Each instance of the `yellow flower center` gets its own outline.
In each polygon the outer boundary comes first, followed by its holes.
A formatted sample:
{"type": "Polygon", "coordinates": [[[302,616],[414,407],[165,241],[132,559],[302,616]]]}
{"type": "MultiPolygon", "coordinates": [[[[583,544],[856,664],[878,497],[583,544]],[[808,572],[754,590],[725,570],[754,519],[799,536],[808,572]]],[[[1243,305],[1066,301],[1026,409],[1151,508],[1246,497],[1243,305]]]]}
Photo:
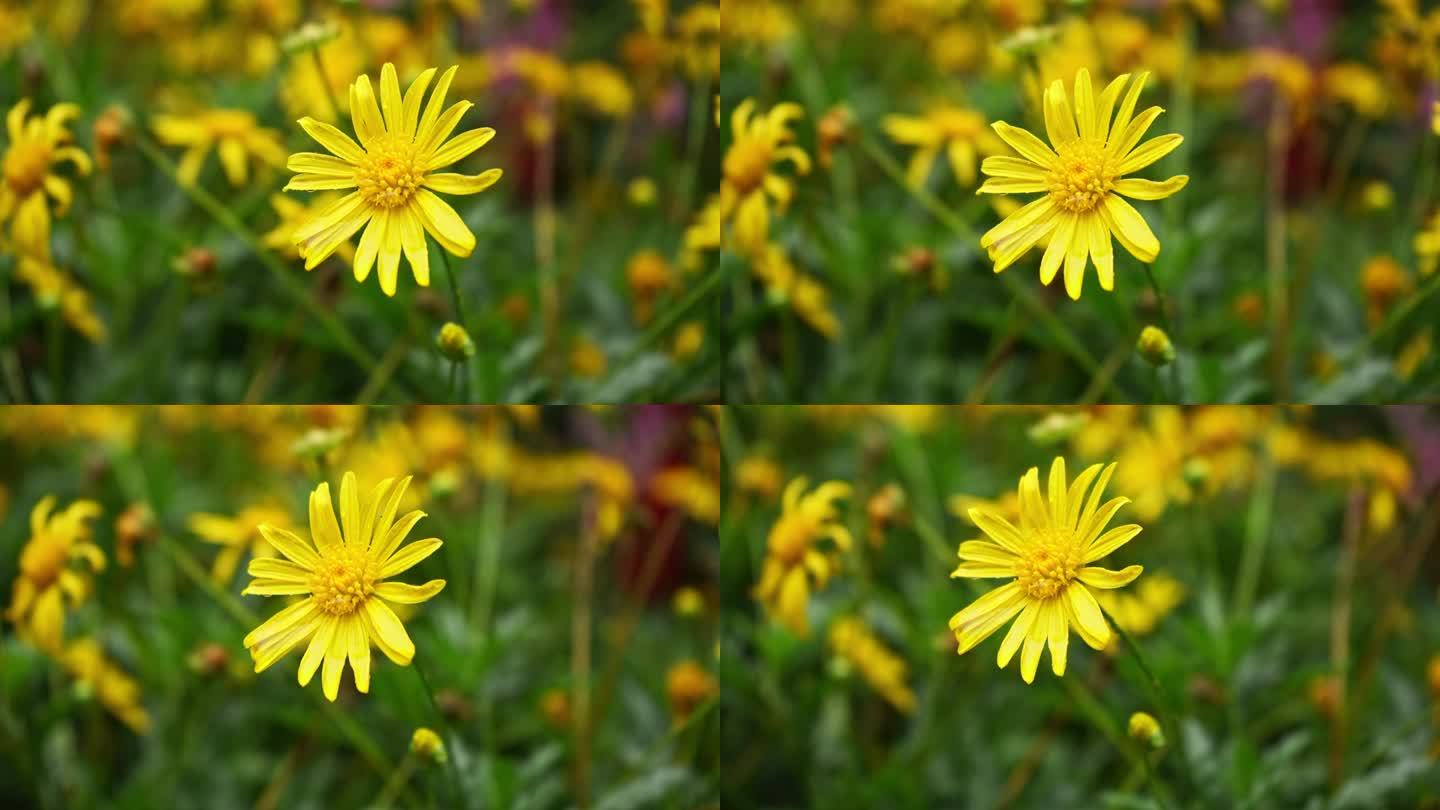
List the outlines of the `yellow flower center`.
{"type": "Polygon", "coordinates": [[[1047,177],[1051,198],[1060,207],[1073,213],[1083,213],[1091,211],[1099,206],[1113,187],[1116,174],[1109,163],[1103,143],[1077,140],[1058,148],[1059,160],[1051,169],[1047,177]]]}
{"type": "Polygon", "coordinates": [[[41,188],[51,162],[51,147],[45,139],[22,139],[16,141],[6,154],[3,166],[4,178],[6,183],[19,198],[25,198],[41,188]]]}
{"type": "Polygon", "coordinates": [[[423,169],[418,160],[415,144],[409,139],[386,135],[378,139],[369,146],[366,155],[357,166],[355,176],[359,191],[365,201],[372,206],[383,208],[395,208],[407,205],[420,187],[424,178],[423,169]]]}
{"type": "Polygon", "coordinates": [[[725,156],[723,168],[725,178],[743,196],[759,187],[768,171],[772,160],[772,148],[766,141],[755,138],[740,139],[733,144],[725,156]]]}
{"type": "Polygon", "coordinates": [[[69,551],[67,543],[55,537],[42,535],[37,537],[25,546],[20,559],[20,569],[23,575],[34,583],[38,588],[43,589],[56,580],[67,562],[69,551]]]}
{"type": "Polygon", "coordinates": [[[312,573],[309,584],[313,597],[320,609],[333,615],[344,616],[356,612],[374,592],[376,568],[368,554],[361,550],[346,547],[338,549],[323,557],[312,573]]]}
{"type": "Polygon", "coordinates": [[[800,515],[791,515],[780,519],[772,529],[768,542],[770,554],[783,563],[789,565],[798,563],[808,549],[813,539],[814,532],[810,522],[800,515]]]}
{"type": "Polygon", "coordinates": [[[1038,531],[1031,543],[1021,554],[1016,568],[1018,585],[1030,599],[1047,600],[1061,595],[1075,578],[1083,564],[1081,552],[1073,532],[1047,529],[1038,531]]]}

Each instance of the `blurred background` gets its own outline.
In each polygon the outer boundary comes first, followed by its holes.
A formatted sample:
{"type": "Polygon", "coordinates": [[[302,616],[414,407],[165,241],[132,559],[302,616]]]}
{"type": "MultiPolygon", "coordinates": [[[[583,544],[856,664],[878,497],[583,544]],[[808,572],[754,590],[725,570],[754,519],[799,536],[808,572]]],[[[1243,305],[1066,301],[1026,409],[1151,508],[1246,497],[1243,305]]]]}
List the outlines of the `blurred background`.
{"type": "Polygon", "coordinates": [[[0,733],[0,803],[12,807],[241,807],[688,808],[717,806],[716,590],[719,457],[711,412],[682,406],[621,408],[65,407],[0,408],[0,733]],[[387,476],[415,476],[401,507],[427,513],[410,537],[440,537],[445,545],[402,580],[446,579],[445,589],[424,604],[397,606],[418,652],[405,669],[376,654],[370,694],[358,694],[346,675],[336,704],[324,701],[318,683],[297,686],[298,652],[257,675],[240,640],[286,600],[242,595],[250,557],[272,554],[254,528],[264,522],[310,537],[305,503],[321,480],[335,487],[344,471],[354,471],[364,492],[387,476]],[[51,648],[34,633],[38,600],[16,596],[54,591],[63,606],[62,643],[51,648]],[[442,734],[447,761],[410,752],[412,735],[421,726],[442,734]]]}
{"type": "Polygon", "coordinates": [[[1091,409],[901,406],[728,407],[722,432],[729,489],[721,522],[722,695],[725,806],[735,808],[1421,808],[1440,799],[1440,623],[1440,563],[1434,550],[1440,529],[1440,414],[1429,408],[1104,407],[1091,409]],[[959,657],[949,618],[1005,580],[950,579],[960,542],[982,537],[967,515],[975,507],[1015,519],[1017,481],[1033,466],[1045,473],[1056,456],[1064,456],[1072,477],[1092,463],[1118,464],[1105,496],[1130,498],[1110,524],[1141,524],[1143,531],[1114,554],[1110,568],[1143,565],[1140,578],[1122,589],[1099,592],[1102,606],[1143,652],[1143,662],[1118,635],[1104,652],[1091,649],[1071,634],[1066,675],[1057,679],[1046,660],[1032,685],[1021,680],[1018,664],[996,669],[1001,632],[959,657]],[[807,589],[796,620],[760,586],[763,570],[793,557],[802,536],[807,589]],[[824,496],[834,509],[822,532],[799,533],[803,514],[820,514],[813,501],[781,502],[786,486],[824,496]],[[1135,711],[1160,720],[1164,742],[1126,733],[1135,711]],[[830,526],[854,538],[846,549],[830,526]]]}
{"type": "MultiPolygon", "coordinates": [[[[0,322],[0,391],[12,402],[350,402],[676,401],[703,398],[718,389],[717,303],[705,281],[713,263],[686,235],[719,175],[712,107],[719,71],[719,8],[715,0],[592,3],[575,0],[129,0],[0,1],[0,108],[29,98],[33,117],[67,103],[79,108],[61,129],[92,170],[51,155],[50,176],[71,191],[50,203],[51,235],[44,250],[12,240],[13,206],[0,203],[0,322]],[[287,155],[319,148],[294,122],[307,115],[351,131],[347,87],[363,74],[375,82],[386,62],[395,64],[403,88],[426,68],[459,66],[448,98],[474,102],[456,132],[492,126],[496,138],[452,170],[469,175],[500,167],[505,176],[483,195],[448,198],[477,239],[469,258],[446,256],[459,281],[453,291],[437,251],[432,286],[420,289],[404,267],[396,298],[353,280],[347,247],[307,274],[289,235],[336,197],[325,193],[283,192],[287,155]],[[474,347],[454,383],[435,339],[442,324],[453,321],[467,328],[474,347]],[[176,171],[193,174],[193,189],[177,184],[176,171]]],[[[12,131],[0,141],[16,195],[34,159],[12,131]]]]}

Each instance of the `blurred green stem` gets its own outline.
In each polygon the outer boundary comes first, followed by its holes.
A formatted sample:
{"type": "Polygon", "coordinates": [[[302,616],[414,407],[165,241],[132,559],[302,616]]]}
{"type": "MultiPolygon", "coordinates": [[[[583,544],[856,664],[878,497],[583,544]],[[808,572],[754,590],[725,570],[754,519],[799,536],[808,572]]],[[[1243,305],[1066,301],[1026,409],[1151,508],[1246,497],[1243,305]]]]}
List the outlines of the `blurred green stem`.
{"type": "Polygon", "coordinates": [[[319,82],[323,87],[329,108],[335,121],[339,124],[341,114],[339,105],[328,77],[323,58],[320,45],[314,45],[310,50],[318,75],[319,82]]]}
{"type": "Polygon", "coordinates": [[[48,319],[48,344],[47,348],[51,391],[51,402],[60,403],[65,400],[63,376],[63,347],[65,332],[65,326],[63,314],[58,304],[48,319]]]}
{"type": "MultiPolygon", "coordinates": [[[[1069,328],[1049,309],[1013,274],[1000,273],[999,277],[1019,302],[1038,320],[1044,325],[1061,349],[1065,353],[1093,377],[1100,371],[1100,365],[1069,328]]],[[[978,244],[978,239],[973,230],[958,215],[925,189],[912,187],[906,180],[904,172],[891,156],[865,132],[858,139],[860,147],[891,179],[931,213],[938,220],[966,241],[978,244]]]]}
{"type": "MultiPolygon", "coordinates": [[[[1141,646],[1113,615],[1108,614],[1110,624],[1120,637],[1136,662],[1145,681],[1147,690],[1169,745],[1173,747],[1182,767],[1188,768],[1188,761],[1185,755],[1183,741],[1178,723],[1160,682],[1151,668],[1141,646]]],[[[1141,755],[1152,785],[1158,785],[1158,777],[1150,773],[1150,763],[1141,755]]],[[[1193,788],[1195,781],[1186,770],[1188,781],[1193,788]]]]}
{"type": "Polygon", "coordinates": [[[415,769],[416,755],[408,750],[400,764],[392,771],[375,803],[374,810],[388,810],[410,779],[415,769]]]}
{"type": "Polygon", "coordinates": [[[411,660],[411,667],[414,669],[435,719],[436,730],[446,742],[448,754],[445,758],[445,767],[450,786],[457,801],[461,802],[464,792],[455,761],[455,748],[453,744],[456,738],[439,706],[424,667],[422,658],[417,656],[411,660]]]}
{"type": "Polygon", "coordinates": [[[336,342],[340,349],[366,371],[373,371],[377,360],[350,332],[333,313],[313,298],[305,287],[260,242],[232,211],[203,188],[180,182],[174,165],[148,136],[138,129],[135,132],[135,144],[143,154],[173,181],[194,202],[203,209],[216,221],[244,243],[271,273],[288,295],[301,302],[312,315],[336,342]]]}
{"type": "Polygon", "coordinates": [[[1290,355],[1289,339],[1291,312],[1286,262],[1286,221],[1284,201],[1285,172],[1290,110],[1276,89],[1273,94],[1270,120],[1267,129],[1265,224],[1265,248],[1270,340],[1270,356],[1272,395],[1274,402],[1286,402],[1289,397],[1290,355]]]}
{"type": "Polygon", "coordinates": [[[1273,459],[1266,453],[1261,460],[1247,514],[1245,539],[1240,568],[1233,600],[1233,615],[1247,618],[1253,609],[1272,523],[1274,502],[1275,472],[1273,459]]]}
{"type": "Polygon", "coordinates": [[[449,255],[443,247],[436,242],[435,251],[439,256],[447,276],[455,311],[455,316],[457,323],[468,331],[469,325],[463,305],[457,277],[450,261],[449,255]]]}

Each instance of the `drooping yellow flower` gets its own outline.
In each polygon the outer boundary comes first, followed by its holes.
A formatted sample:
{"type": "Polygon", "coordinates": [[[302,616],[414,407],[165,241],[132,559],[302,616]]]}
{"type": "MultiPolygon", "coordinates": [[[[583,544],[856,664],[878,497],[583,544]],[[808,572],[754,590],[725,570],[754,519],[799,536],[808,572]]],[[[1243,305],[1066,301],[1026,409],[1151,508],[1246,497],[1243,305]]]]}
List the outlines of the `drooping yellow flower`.
{"type": "Polygon", "coordinates": [[[165,145],[187,148],[177,167],[177,177],[181,183],[192,186],[196,183],[205,160],[212,150],[217,151],[223,171],[229,183],[236,187],[244,185],[249,179],[249,165],[252,159],[266,166],[280,167],[285,162],[285,149],[279,132],[259,126],[253,112],[236,109],[213,109],[190,115],[158,116],[151,126],[156,136],[165,145]]]}
{"type": "Polygon", "coordinates": [[[0,225],[9,220],[12,249],[18,253],[48,260],[52,213],[49,198],[55,201],[54,217],[64,217],[74,195],[69,183],[52,171],[61,161],[71,162],[81,175],[89,174],[92,169],[90,158],[74,144],[66,124],[80,115],[79,106],[63,103],[51,107],[44,116],[27,117],[31,102],[26,98],[16,103],[9,111],[6,118],[8,145],[0,165],[4,178],[0,185],[0,225]]]}
{"type": "Polygon", "coordinates": [[[809,155],[792,143],[794,135],[789,128],[790,121],[804,116],[803,108],[793,103],[780,103],[763,115],[754,115],[755,101],[747,98],[733,112],[731,122],[733,139],[723,159],[719,204],[722,220],[733,218],[735,243],[739,253],[753,253],[763,250],[769,233],[770,199],[782,211],[788,206],[794,191],[792,183],[773,171],[782,162],[791,162],[800,174],[809,173],[811,166],[809,155]]]}
{"type": "Polygon", "coordinates": [[[62,666],[75,678],[88,686],[101,704],[136,733],[147,733],[152,720],[141,703],[140,684],[108,657],[97,640],[87,637],[70,642],[58,656],[62,666]]]}
{"type": "Polygon", "coordinates": [[[425,515],[417,510],[396,519],[396,512],[411,478],[385,479],[362,501],[353,472],[345,473],[340,490],[340,518],[337,522],[327,482],[322,482],[309,496],[311,542],[283,529],[261,524],[260,533],[287,559],[254,559],[247,569],[255,579],[243,593],[258,595],[306,595],[305,599],[277,613],[245,637],[244,644],[253,656],[257,674],[308,640],[297,678],[303,688],[323,663],[322,685],[327,700],[335,701],[347,659],[353,670],[356,688],[363,693],[369,692],[372,643],[397,665],[408,666],[415,653],[414,643],[388,603],[415,604],[431,599],[446,585],[444,580],[434,579],[420,586],[384,581],[417,565],[443,544],[435,537],[401,546],[412,527],[425,515]]]}
{"type": "Polygon", "coordinates": [[[16,278],[28,285],[38,302],[44,307],[56,307],[66,323],[93,343],[104,343],[108,334],[104,323],[92,308],[89,292],[80,286],[71,276],[52,264],[49,260],[26,255],[21,257],[16,270],[16,278]]]}
{"type": "Polygon", "coordinates": [[[228,586],[242,557],[248,552],[255,558],[267,558],[276,556],[271,546],[260,533],[258,527],[265,524],[287,530],[293,530],[293,523],[288,510],[273,502],[263,501],[246,506],[232,517],[210,513],[197,513],[190,516],[188,523],[189,530],[206,542],[217,544],[223,547],[212,564],[212,578],[219,584],[228,586]]]}
{"type": "Polygon", "coordinates": [[[1075,76],[1073,112],[1062,82],[1054,81],[1045,93],[1044,115],[1048,136],[1054,150],[1027,131],[999,121],[992,125],[997,133],[1023,157],[989,157],[982,163],[982,170],[989,178],[977,193],[1046,193],[991,229],[980,240],[1000,273],[1046,237],[1050,238],[1039,268],[1042,283],[1049,284],[1064,263],[1066,292],[1075,300],[1080,297],[1087,260],[1094,262],[1101,287],[1109,292],[1115,283],[1112,235],[1136,258],[1149,264],[1157,257],[1161,246],[1143,217],[1123,197],[1150,201],[1174,195],[1186,185],[1189,176],[1178,175],[1162,182],[1124,177],[1159,160],[1184,141],[1180,134],[1165,134],[1140,144],[1140,140],[1162,109],[1156,106],[1134,115],[1147,74],[1142,73],[1131,85],[1112,121],[1112,109],[1130,78],[1129,73],[1116,78],[1096,99],[1086,69],[1075,76]]]}
{"type": "Polygon", "coordinates": [[[1090,588],[1113,589],[1127,585],[1141,574],[1142,567],[1135,564],[1117,572],[1091,565],[1117,550],[1141,531],[1140,525],[1125,525],[1104,531],[1111,518],[1130,499],[1119,497],[1099,503],[1116,465],[1087,467],[1068,487],[1064,459],[1057,456],[1050,469],[1047,496],[1041,496],[1038,468],[1031,468],[1019,482],[1020,526],[980,509],[971,509],[970,518],[990,539],[963,542],[958,550],[962,562],[950,576],[977,578],[1013,578],[1009,583],[994,589],[954,615],[948,623],[958,643],[958,654],[966,653],[1015,618],[999,649],[997,664],[1004,669],[1018,650],[1021,655],[1021,674],[1026,683],[1032,683],[1043,651],[1048,646],[1055,675],[1064,676],[1071,627],[1093,649],[1104,650],[1112,632],[1090,588]]]}
{"type": "Polygon", "coordinates": [[[781,246],[767,242],[751,260],[752,273],[765,284],[769,293],[788,303],[799,318],[829,340],[837,340],[841,331],[841,324],[830,308],[827,289],[818,281],[795,267],[781,246]]]}
{"type": "Polygon", "coordinates": [[[435,193],[468,195],[482,192],[500,179],[503,170],[491,169],[474,176],[434,172],[463,159],[492,139],[496,131],[487,127],[449,137],[473,103],[461,100],[442,112],[447,92],[458,68],[452,67],[442,75],[421,114],[421,101],[436,71],[433,67],[421,73],[402,98],[394,65],[387,62],[381,70],[379,105],[367,75],[360,75],[350,87],[350,112],[358,143],[332,125],[307,117],[299,120],[300,126],[332,154],[300,153],[291,156],[286,167],[297,173],[285,190],[313,191],[355,189],[294,234],[304,251],[307,271],[315,267],[363,227],[364,231],[352,264],[357,281],[363,282],[378,262],[379,283],[386,295],[394,296],[402,250],[419,285],[429,286],[429,257],[426,234],[431,234],[443,249],[459,257],[469,256],[475,245],[474,235],[453,208],[435,193]]]}
{"type": "Polygon", "coordinates": [[[37,503],[30,516],[31,537],[20,552],[19,573],[13,585],[11,603],[5,615],[17,627],[17,635],[56,656],[62,648],[66,600],[74,608],[90,595],[91,573],[104,569],[106,558],[100,548],[91,542],[91,521],[101,513],[100,505],[94,501],[77,500],[60,512],[53,512],[57,498],[47,495],[37,503]],[[80,561],[81,566],[72,565],[72,561],[80,561]]]}
{"type": "Polygon", "coordinates": [[[803,494],[809,480],[799,476],[788,484],[782,497],[783,512],[769,533],[767,555],[754,594],[770,615],[797,635],[806,636],[809,632],[807,609],[812,588],[823,587],[841,564],[836,550],[818,548],[819,541],[828,537],[840,551],[848,551],[854,542],[848,529],[838,521],[834,501],[850,496],[851,485],[838,481],[827,481],[808,494],[803,494]]]}
{"type": "Polygon", "coordinates": [[[893,653],[858,617],[848,616],[835,620],[830,629],[828,639],[832,652],[854,666],[869,685],[900,712],[908,714],[914,710],[916,699],[914,693],[907,684],[908,666],[904,659],[893,653]]]}
{"type": "Polygon", "coordinates": [[[976,176],[976,165],[981,155],[993,155],[1003,151],[1003,145],[987,127],[984,116],[976,111],[948,104],[942,104],[931,108],[922,116],[889,115],[885,118],[882,125],[888,136],[898,144],[918,147],[907,167],[907,181],[911,187],[921,187],[929,175],[935,160],[942,149],[957,180],[964,186],[973,186],[976,176]]]}

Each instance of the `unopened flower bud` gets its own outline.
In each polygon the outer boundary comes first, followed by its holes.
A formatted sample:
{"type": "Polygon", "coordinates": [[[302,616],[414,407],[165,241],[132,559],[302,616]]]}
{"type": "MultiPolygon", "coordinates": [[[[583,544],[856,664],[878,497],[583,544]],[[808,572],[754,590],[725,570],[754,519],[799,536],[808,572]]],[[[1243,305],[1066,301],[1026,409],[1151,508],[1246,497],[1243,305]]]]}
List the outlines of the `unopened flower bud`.
{"type": "Polygon", "coordinates": [[[475,347],[467,331],[459,324],[452,322],[447,322],[442,327],[437,337],[437,346],[444,355],[453,362],[463,362],[473,356],[475,352],[475,347]]]}
{"type": "Polygon", "coordinates": [[[1166,742],[1162,729],[1156,719],[1150,714],[1143,712],[1136,712],[1131,715],[1128,724],[1128,735],[1134,740],[1157,750],[1163,748],[1166,742]]]}
{"type": "Polygon", "coordinates": [[[1158,367],[1166,365],[1174,361],[1176,353],[1168,335],[1158,327],[1149,325],[1142,330],[1137,345],[1137,350],[1145,360],[1154,366],[1158,367]]]}
{"type": "Polygon", "coordinates": [[[444,744],[440,736],[434,731],[428,728],[422,727],[416,729],[412,737],[411,746],[411,752],[419,756],[430,760],[436,763],[445,763],[447,755],[444,744]]]}
{"type": "Polygon", "coordinates": [[[282,41],[282,48],[288,55],[293,56],[315,49],[338,37],[340,32],[337,24],[330,21],[312,21],[304,24],[284,37],[282,41]]]}

